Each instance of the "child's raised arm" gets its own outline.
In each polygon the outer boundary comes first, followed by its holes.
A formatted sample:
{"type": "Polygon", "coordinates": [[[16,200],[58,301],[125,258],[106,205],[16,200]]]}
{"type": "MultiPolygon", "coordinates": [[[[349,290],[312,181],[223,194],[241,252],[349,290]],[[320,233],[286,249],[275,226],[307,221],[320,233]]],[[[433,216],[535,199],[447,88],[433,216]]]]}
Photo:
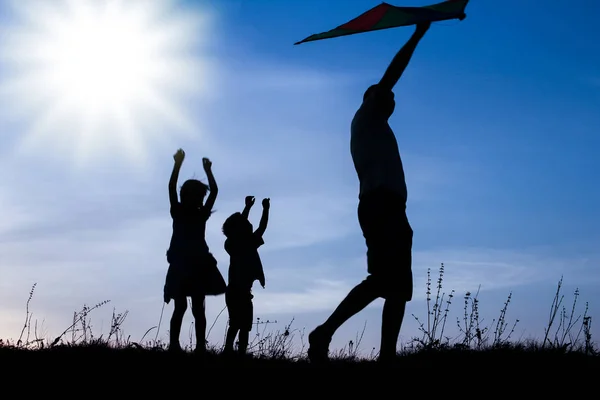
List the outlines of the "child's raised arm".
{"type": "Polygon", "coordinates": [[[257,235],[262,237],[267,227],[269,215],[270,204],[270,200],[269,198],[265,198],[262,202],[263,210],[259,225],[256,231],[255,232],[257,235]]]}
{"type": "Polygon", "coordinates": [[[248,219],[250,210],[251,208],[254,204],[255,200],[254,196],[246,196],[245,201],[245,206],[242,212],[242,216],[243,216],[247,219],[248,219]]]}
{"type": "Polygon", "coordinates": [[[169,182],[168,186],[170,205],[172,206],[178,204],[177,185],[178,178],[179,174],[183,161],[185,157],[185,153],[182,149],[178,149],[174,155],[174,164],[171,176],[169,182]]]}
{"type": "Polygon", "coordinates": [[[212,162],[207,158],[203,158],[203,166],[208,179],[209,187],[209,194],[205,202],[205,206],[208,211],[211,211],[214,205],[218,192],[218,188],[214,176],[212,172],[212,162]]]}

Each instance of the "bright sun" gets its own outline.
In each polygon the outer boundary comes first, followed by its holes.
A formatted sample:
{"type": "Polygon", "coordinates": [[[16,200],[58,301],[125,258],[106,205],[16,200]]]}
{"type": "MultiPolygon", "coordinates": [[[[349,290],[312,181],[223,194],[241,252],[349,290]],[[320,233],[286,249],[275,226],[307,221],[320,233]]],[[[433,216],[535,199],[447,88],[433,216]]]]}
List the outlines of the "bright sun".
{"type": "Polygon", "coordinates": [[[190,133],[195,127],[184,111],[183,103],[184,95],[198,95],[206,92],[207,64],[194,56],[198,51],[198,39],[205,36],[206,15],[188,11],[182,16],[174,12],[172,1],[154,0],[15,0],[12,5],[15,12],[13,24],[3,28],[1,56],[2,81],[0,91],[13,116],[20,115],[30,123],[28,132],[20,138],[21,149],[41,148],[54,150],[65,149],[83,158],[105,154],[104,150],[122,150],[132,157],[143,158],[150,140],[166,133],[190,133]]]}

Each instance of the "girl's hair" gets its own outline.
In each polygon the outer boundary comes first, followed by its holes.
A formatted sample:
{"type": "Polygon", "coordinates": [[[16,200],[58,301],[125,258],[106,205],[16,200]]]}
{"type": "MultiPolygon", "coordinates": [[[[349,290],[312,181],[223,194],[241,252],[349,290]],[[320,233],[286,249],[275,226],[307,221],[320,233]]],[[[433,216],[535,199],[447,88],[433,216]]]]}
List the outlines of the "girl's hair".
{"type": "Polygon", "coordinates": [[[234,235],[239,230],[240,226],[245,220],[245,219],[240,212],[235,212],[226,219],[222,227],[222,232],[226,237],[230,237],[234,235]]]}
{"type": "Polygon", "coordinates": [[[186,199],[202,201],[206,195],[209,189],[208,185],[196,179],[188,179],[182,184],[180,191],[180,195],[182,202],[186,199]]]}

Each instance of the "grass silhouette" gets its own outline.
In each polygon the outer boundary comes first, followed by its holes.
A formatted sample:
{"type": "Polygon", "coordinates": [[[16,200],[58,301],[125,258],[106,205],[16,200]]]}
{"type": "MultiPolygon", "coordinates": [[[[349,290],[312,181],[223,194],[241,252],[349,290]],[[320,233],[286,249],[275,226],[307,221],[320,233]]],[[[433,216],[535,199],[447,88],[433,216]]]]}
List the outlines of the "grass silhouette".
{"type": "MultiPolygon", "coordinates": [[[[463,297],[461,316],[455,322],[460,334],[452,339],[444,333],[450,322],[449,313],[455,294],[453,289],[448,295],[443,290],[444,267],[442,263],[434,289],[429,269],[427,275],[427,313],[425,321],[412,314],[419,325],[420,337],[415,337],[402,346],[395,366],[413,368],[447,365],[462,366],[496,366],[508,363],[519,366],[577,369],[600,365],[600,354],[592,338],[591,329],[592,320],[588,313],[588,303],[582,313],[577,314],[579,290],[575,290],[572,304],[568,307],[564,303],[561,278],[551,305],[548,322],[541,341],[516,341],[511,338],[519,320],[510,323],[505,319],[511,300],[510,293],[497,317],[486,325],[480,316],[478,293],[467,292],[463,297]]],[[[134,342],[123,332],[122,327],[128,313],[113,312],[111,326],[108,335],[94,336],[90,314],[109,303],[105,301],[92,306],[85,306],[73,315],[73,323],[58,336],[51,339],[38,337],[37,321],[32,322],[29,307],[36,285],[32,286],[27,302],[25,322],[17,340],[0,340],[0,361],[15,365],[54,365],[58,364],[81,365],[111,365],[113,370],[121,368],[152,373],[165,367],[199,365],[223,368],[247,365],[253,368],[269,367],[302,368],[312,367],[306,357],[307,344],[305,330],[292,328],[293,320],[282,329],[268,331],[272,321],[256,319],[254,335],[248,348],[248,357],[233,357],[222,354],[222,348],[207,342],[207,354],[201,358],[190,351],[192,345],[184,346],[184,353],[174,354],[167,352],[167,344],[158,340],[158,332],[154,339],[146,339],[157,327],[150,328],[139,342],[134,342]]],[[[331,352],[329,368],[377,368],[375,350],[367,356],[361,356],[359,352],[364,328],[346,347],[331,352]]]]}

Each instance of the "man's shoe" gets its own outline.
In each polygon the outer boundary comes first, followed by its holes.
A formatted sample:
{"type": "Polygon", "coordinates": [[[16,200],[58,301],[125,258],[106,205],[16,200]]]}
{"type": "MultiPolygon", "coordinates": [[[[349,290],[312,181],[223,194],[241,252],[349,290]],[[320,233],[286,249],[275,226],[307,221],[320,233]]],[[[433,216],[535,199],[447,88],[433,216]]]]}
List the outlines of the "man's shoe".
{"type": "Polygon", "coordinates": [[[311,363],[318,363],[325,362],[329,361],[328,352],[329,354],[329,345],[332,337],[328,337],[322,333],[322,328],[318,327],[310,333],[308,337],[309,347],[307,354],[309,359],[311,363]]]}

